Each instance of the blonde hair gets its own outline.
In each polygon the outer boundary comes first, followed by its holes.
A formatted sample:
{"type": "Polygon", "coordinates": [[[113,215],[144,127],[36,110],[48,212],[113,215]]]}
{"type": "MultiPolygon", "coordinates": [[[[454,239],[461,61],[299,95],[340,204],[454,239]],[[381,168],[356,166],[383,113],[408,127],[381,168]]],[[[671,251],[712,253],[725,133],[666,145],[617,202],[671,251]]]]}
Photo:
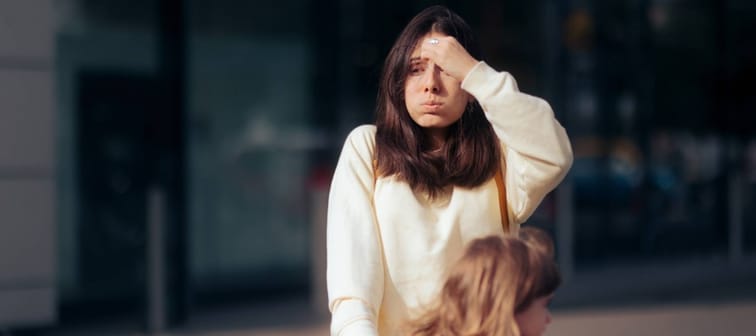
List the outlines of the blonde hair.
{"type": "Polygon", "coordinates": [[[452,267],[438,299],[433,308],[417,319],[408,323],[409,335],[417,336],[520,336],[515,318],[515,314],[524,310],[537,298],[552,294],[561,283],[561,278],[553,258],[553,242],[544,231],[532,228],[522,228],[518,236],[491,236],[474,240],[467,247],[461,259],[452,267]]]}

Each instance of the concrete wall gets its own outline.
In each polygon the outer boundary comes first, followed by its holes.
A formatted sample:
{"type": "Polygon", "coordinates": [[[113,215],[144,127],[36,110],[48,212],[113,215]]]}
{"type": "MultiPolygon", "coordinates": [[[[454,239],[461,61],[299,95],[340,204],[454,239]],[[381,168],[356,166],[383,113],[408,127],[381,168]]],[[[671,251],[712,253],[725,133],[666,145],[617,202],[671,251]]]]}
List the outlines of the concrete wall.
{"type": "Polygon", "coordinates": [[[0,328],[44,325],[55,321],[55,194],[54,153],[55,119],[53,77],[54,51],[53,34],[53,5],[51,0],[2,0],[0,4],[0,328]]]}

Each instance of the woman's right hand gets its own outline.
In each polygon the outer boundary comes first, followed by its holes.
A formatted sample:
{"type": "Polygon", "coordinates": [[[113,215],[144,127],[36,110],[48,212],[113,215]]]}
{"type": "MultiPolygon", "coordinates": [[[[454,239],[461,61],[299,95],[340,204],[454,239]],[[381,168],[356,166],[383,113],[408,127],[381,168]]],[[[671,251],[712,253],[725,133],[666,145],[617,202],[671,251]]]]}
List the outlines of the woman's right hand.
{"type": "Polygon", "coordinates": [[[428,60],[436,64],[444,72],[461,82],[469,72],[479,61],[472,57],[462,45],[453,37],[435,33],[428,38],[422,41],[420,53],[420,57],[428,60]]]}

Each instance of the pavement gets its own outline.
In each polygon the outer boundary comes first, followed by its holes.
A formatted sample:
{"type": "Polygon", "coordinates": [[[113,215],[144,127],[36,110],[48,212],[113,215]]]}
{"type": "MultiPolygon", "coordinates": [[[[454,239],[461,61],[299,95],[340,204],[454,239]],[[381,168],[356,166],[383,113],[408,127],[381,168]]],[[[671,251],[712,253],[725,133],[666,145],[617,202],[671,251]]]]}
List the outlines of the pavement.
{"type": "MultiPolygon", "coordinates": [[[[739,276],[737,281],[727,281],[720,274],[717,282],[709,282],[709,286],[693,285],[696,281],[691,278],[685,280],[675,279],[675,288],[656,292],[644,289],[641,293],[625,291],[623,295],[609,296],[599,290],[600,284],[584,280],[572,282],[581,286],[565,286],[557,292],[552,312],[553,318],[545,336],[639,335],[688,336],[720,335],[737,336],[756,336],[756,276],[739,276]],[[577,293],[582,300],[569,299],[572,293],[577,293]],[[595,295],[589,295],[592,287],[595,295]]],[[[222,307],[191,312],[189,320],[179,327],[160,333],[145,333],[141,323],[110,321],[87,321],[84,326],[59,326],[28,335],[41,336],[140,336],[144,335],[187,336],[328,336],[328,313],[321,310],[317,312],[306,298],[292,298],[261,303],[222,307]]],[[[616,290],[624,287],[619,279],[623,274],[616,276],[602,276],[603,287],[610,287],[606,282],[619,284],[616,290]]],[[[0,336],[26,336],[26,333],[4,332],[0,329],[0,336]]],[[[652,277],[654,273],[641,273],[652,277]]]]}
{"type": "MultiPolygon", "coordinates": [[[[546,332],[546,336],[635,335],[695,336],[702,335],[756,336],[756,299],[705,302],[663,303],[644,305],[583,308],[558,308],[553,311],[553,319],[546,332]]],[[[89,327],[85,329],[60,330],[42,334],[46,336],[130,336],[153,335],[180,336],[328,336],[328,320],[326,316],[317,316],[302,302],[283,302],[263,306],[241,307],[198,313],[185,325],[178,329],[163,333],[151,334],[140,332],[136,326],[89,327]]]]}
{"type": "MultiPolygon", "coordinates": [[[[693,304],[627,308],[567,310],[554,312],[552,321],[547,330],[546,336],[566,336],[609,335],[617,336],[632,335],[701,336],[705,335],[752,336],[756,335],[756,301],[741,303],[693,304]]],[[[310,325],[300,326],[279,326],[242,328],[237,330],[208,330],[185,334],[200,336],[212,335],[225,336],[297,336],[301,335],[328,336],[327,321],[310,325]]]]}
{"type": "Polygon", "coordinates": [[[756,335],[756,301],[748,302],[705,304],[665,305],[649,307],[620,308],[608,309],[592,309],[572,311],[561,311],[554,314],[553,321],[547,330],[546,336],[609,335],[617,336],[634,335],[685,335],[690,336],[707,335],[752,336],[756,335]]]}

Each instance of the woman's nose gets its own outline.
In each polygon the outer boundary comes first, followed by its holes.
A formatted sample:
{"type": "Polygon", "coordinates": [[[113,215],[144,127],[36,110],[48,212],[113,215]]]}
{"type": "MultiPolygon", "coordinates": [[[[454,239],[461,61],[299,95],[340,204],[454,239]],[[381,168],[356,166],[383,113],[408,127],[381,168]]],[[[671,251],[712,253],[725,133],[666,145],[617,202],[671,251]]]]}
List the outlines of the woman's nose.
{"type": "Polygon", "coordinates": [[[438,68],[434,65],[430,65],[426,69],[424,76],[424,80],[423,83],[425,92],[439,92],[440,90],[439,84],[439,80],[438,76],[440,72],[438,68]]]}

